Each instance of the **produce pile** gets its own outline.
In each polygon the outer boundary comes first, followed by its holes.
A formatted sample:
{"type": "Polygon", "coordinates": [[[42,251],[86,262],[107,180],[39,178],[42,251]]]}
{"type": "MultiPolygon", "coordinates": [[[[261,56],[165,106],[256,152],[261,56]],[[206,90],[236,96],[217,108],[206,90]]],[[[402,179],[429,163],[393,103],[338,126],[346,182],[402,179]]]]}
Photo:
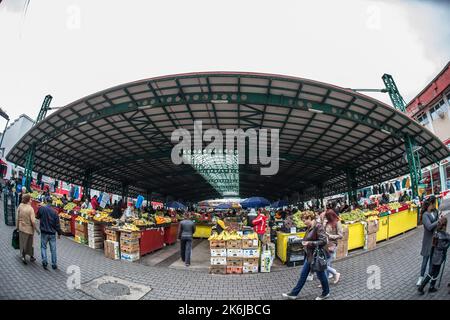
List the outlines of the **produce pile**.
{"type": "Polygon", "coordinates": [[[75,220],[77,221],[75,222],[82,223],[88,223],[88,220],[81,216],[78,216],[75,220]]]}
{"type": "MultiPolygon", "coordinates": [[[[232,232],[224,231],[222,233],[218,234],[214,234],[209,237],[208,240],[222,240],[226,241],[231,240],[242,240],[243,238],[243,236],[242,236],[235,231],[232,232]]],[[[249,239],[251,238],[246,238],[249,239]]]]}
{"type": "Polygon", "coordinates": [[[108,212],[102,211],[104,212],[100,212],[94,215],[92,219],[95,221],[100,222],[110,223],[115,222],[115,219],[111,217],[110,216],[108,212]]]}
{"type": "Polygon", "coordinates": [[[61,218],[70,220],[72,216],[70,214],[63,212],[59,214],[60,219],[61,218]]]}
{"type": "Polygon", "coordinates": [[[36,191],[33,191],[30,195],[32,199],[36,200],[40,197],[40,193],[36,191]]]}
{"type": "Polygon", "coordinates": [[[173,222],[171,221],[173,220],[169,217],[164,217],[157,215],[156,214],[155,219],[156,224],[165,224],[173,222]]]}
{"type": "Polygon", "coordinates": [[[121,229],[119,230],[126,231],[140,231],[140,230],[136,225],[128,223],[127,223],[119,228],[121,229]]]}
{"type": "Polygon", "coordinates": [[[300,229],[302,229],[306,228],[306,226],[303,221],[302,218],[302,216],[304,212],[298,211],[292,216],[292,220],[296,227],[300,229]]]}
{"type": "Polygon", "coordinates": [[[70,211],[74,209],[77,205],[75,203],[71,202],[68,203],[62,208],[66,211],[70,211]]]}

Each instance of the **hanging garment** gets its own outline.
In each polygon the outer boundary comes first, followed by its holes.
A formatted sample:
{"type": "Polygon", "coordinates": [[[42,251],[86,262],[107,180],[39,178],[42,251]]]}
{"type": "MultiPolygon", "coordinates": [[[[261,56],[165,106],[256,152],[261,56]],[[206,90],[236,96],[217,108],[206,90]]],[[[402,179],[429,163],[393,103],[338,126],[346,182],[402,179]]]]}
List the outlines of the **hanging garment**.
{"type": "Polygon", "coordinates": [[[401,183],[398,179],[396,182],[395,180],[395,185],[396,191],[400,191],[401,189],[401,183]]]}
{"type": "Polygon", "coordinates": [[[374,187],[373,185],[373,193],[375,194],[379,194],[379,188],[376,184],[374,187]]]}
{"type": "Polygon", "coordinates": [[[381,194],[385,193],[385,188],[383,183],[381,186],[380,194],[381,192],[381,194]]]}
{"type": "Polygon", "coordinates": [[[405,189],[406,187],[407,178],[405,177],[402,181],[402,188],[405,189]]]}
{"type": "Polygon", "coordinates": [[[395,189],[393,184],[391,183],[389,187],[389,194],[394,194],[395,193],[395,189]]]}
{"type": "Polygon", "coordinates": [[[411,186],[411,184],[410,177],[407,177],[406,179],[405,188],[409,189],[411,186]]]}

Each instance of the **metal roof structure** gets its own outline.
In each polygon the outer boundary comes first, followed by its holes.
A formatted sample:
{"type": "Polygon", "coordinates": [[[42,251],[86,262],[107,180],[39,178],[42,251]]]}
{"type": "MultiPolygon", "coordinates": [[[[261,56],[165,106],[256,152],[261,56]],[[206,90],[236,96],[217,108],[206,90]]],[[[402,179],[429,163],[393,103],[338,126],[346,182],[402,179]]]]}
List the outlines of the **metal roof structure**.
{"type": "Polygon", "coordinates": [[[320,185],[325,196],[347,191],[347,174],[351,172],[359,188],[391,179],[409,173],[405,158],[404,136],[410,135],[420,147],[421,165],[426,166],[447,157],[450,151],[435,135],[406,115],[379,101],[351,90],[307,79],[279,75],[237,72],[204,72],[157,77],[124,84],[85,97],[59,109],[32,128],[16,145],[6,158],[10,161],[24,166],[28,147],[36,146],[34,170],[52,177],[81,185],[87,172],[92,175],[92,188],[120,193],[123,183],[130,185],[130,194],[144,193],[149,190],[193,201],[221,196],[223,190],[207,181],[212,178],[199,173],[192,165],[175,165],[171,160],[170,154],[172,149],[171,134],[176,128],[183,128],[193,133],[194,121],[201,120],[205,131],[210,128],[227,129],[279,129],[279,172],[272,176],[260,176],[260,164],[238,165],[238,177],[239,195],[244,198],[255,194],[274,200],[299,190],[303,197],[314,195],[320,185]]]}

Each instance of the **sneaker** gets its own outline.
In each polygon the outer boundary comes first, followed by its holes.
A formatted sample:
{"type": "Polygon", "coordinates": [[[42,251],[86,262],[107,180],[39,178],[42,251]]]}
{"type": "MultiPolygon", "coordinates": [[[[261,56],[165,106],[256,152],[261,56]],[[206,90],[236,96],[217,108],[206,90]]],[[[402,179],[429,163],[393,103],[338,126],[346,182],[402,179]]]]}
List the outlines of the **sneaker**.
{"type": "Polygon", "coordinates": [[[294,300],[298,297],[290,294],[292,293],[283,293],[282,296],[283,298],[291,300],[294,300]]]}
{"type": "Polygon", "coordinates": [[[334,278],[334,282],[332,283],[337,284],[340,278],[341,274],[339,273],[337,273],[334,278]]]}
{"type": "Polygon", "coordinates": [[[189,267],[191,265],[189,264],[185,264],[186,267],[189,267]]]}
{"type": "Polygon", "coordinates": [[[424,277],[420,276],[416,284],[416,286],[420,286],[421,282],[422,283],[423,278],[424,277]]]}
{"type": "Polygon", "coordinates": [[[24,257],[22,257],[22,261],[24,265],[27,265],[26,258],[24,257]]]}
{"type": "Polygon", "coordinates": [[[52,269],[55,270],[57,269],[57,265],[52,265],[52,269]]]}
{"type": "Polygon", "coordinates": [[[322,295],[318,297],[317,296],[315,300],[324,300],[330,297],[330,294],[328,294],[324,296],[322,295]]]}
{"type": "Polygon", "coordinates": [[[32,256],[31,258],[30,256],[30,261],[32,262],[36,261],[36,258],[32,256]]]}
{"type": "Polygon", "coordinates": [[[47,264],[44,263],[43,266],[44,269],[47,270],[49,270],[47,268],[47,264]]]}
{"type": "Polygon", "coordinates": [[[309,276],[308,274],[307,281],[313,281],[314,279],[314,277],[311,273],[309,276]]]}
{"type": "Polygon", "coordinates": [[[424,295],[424,290],[421,286],[420,288],[419,286],[418,291],[420,295],[424,295]]]}
{"type": "Polygon", "coordinates": [[[322,285],[320,284],[316,287],[318,288],[322,288],[322,285]]]}
{"type": "Polygon", "coordinates": [[[430,287],[428,291],[429,293],[433,293],[438,291],[439,290],[434,287],[430,287]]]}

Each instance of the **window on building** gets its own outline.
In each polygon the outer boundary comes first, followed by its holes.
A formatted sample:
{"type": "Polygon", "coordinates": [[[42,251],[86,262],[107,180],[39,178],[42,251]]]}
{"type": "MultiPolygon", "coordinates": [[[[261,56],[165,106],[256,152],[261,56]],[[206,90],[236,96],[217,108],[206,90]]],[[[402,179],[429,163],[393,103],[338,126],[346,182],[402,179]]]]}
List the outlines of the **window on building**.
{"type": "Polygon", "coordinates": [[[429,122],[427,115],[428,114],[423,114],[423,115],[417,118],[417,121],[424,126],[426,126],[429,122]]]}
{"type": "Polygon", "coordinates": [[[439,116],[439,112],[448,112],[448,107],[444,102],[444,100],[440,100],[437,104],[430,109],[430,113],[432,120],[436,120],[439,116]]]}

